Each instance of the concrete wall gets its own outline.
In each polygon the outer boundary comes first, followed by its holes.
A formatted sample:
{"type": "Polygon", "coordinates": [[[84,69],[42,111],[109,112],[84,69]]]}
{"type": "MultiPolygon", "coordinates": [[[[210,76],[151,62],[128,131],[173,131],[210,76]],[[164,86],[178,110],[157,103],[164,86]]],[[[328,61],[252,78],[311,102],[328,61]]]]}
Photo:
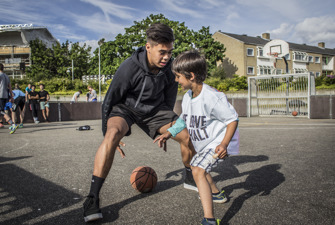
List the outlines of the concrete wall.
{"type": "MultiPolygon", "coordinates": [[[[71,104],[69,103],[50,103],[50,111],[49,120],[50,122],[61,121],[92,120],[97,119],[101,119],[101,102],[96,102],[90,103],[82,102],[80,103],[71,104]]],[[[335,96],[331,95],[326,95],[322,96],[311,96],[311,106],[310,119],[335,119],[335,96]]],[[[247,106],[248,102],[248,98],[228,98],[228,100],[234,107],[240,117],[247,117],[247,112],[248,108],[247,106]]],[[[25,114],[24,123],[33,123],[32,113],[30,109],[26,109],[25,114]]],[[[181,100],[177,100],[175,105],[174,110],[179,116],[181,112],[181,100]]],[[[38,116],[40,121],[44,122],[41,111],[39,109],[38,116]]],[[[16,118],[19,118],[18,114],[16,118]]]]}
{"type": "Polygon", "coordinates": [[[313,119],[335,119],[335,96],[330,95],[327,95],[323,96],[311,96],[311,107],[310,118],[313,119]]]}

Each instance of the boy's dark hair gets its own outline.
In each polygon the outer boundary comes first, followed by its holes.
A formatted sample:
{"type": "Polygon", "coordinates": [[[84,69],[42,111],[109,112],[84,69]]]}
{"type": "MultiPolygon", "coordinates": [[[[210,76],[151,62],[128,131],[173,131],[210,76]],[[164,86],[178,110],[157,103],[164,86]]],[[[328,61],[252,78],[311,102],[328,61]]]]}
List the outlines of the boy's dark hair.
{"type": "Polygon", "coordinates": [[[33,87],[37,88],[36,87],[35,85],[31,85],[31,89],[33,87]]]}
{"type": "Polygon", "coordinates": [[[4,66],[1,62],[0,64],[0,71],[3,71],[4,70],[4,66]]]}
{"type": "Polygon", "coordinates": [[[40,84],[40,87],[42,85],[44,89],[45,85],[44,84],[40,84]]]}
{"type": "Polygon", "coordinates": [[[168,26],[164,24],[158,23],[154,23],[156,24],[152,24],[146,31],[147,41],[148,42],[155,45],[160,44],[168,44],[174,42],[174,37],[173,30],[168,26]]]}
{"type": "Polygon", "coordinates": [[[83,91],[79,90],[79,93],[82,94],[82,92],[83,91]]]}
{"type": "Polygon", "coordinates": [[[193,72],[195,76],[195,82],[197,83],[201,83],[206,79],[207,73],[207,65],[205,57],[201,55],[198,51],[194,50],[189,50],[191,51],[186,51],[177,56],[172,63],[172,67],[171,68],[174,74],[175,73],[179,73],[184,75],[188,80],[192,77],[191,72],[193,72]]]}

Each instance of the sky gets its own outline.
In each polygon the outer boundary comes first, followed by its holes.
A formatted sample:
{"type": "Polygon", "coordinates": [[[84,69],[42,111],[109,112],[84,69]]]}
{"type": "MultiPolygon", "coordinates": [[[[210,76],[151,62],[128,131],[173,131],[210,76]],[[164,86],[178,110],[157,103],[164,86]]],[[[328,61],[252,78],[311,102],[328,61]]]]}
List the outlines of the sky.
{"type": "Polygon", "coordinates": [[[135,21],[140,21],[152,14],[162,14],[170,20],[184,22],[188,28],[196,31],[200,30],[202,26],[209,27],[212,34],[219,30],[223,32],[238,34],[246,34],[250,36],[260,36],[267,31],[272,39],[280,39],[299,44],[316,45],[320,42],[325,42],[326,48],[335,48],[335,0],[280,0],[162,0],[0,0],[0,25],[11,24],[31,24],[48,28],[52,35],[62,44],[67,40],[71,42],[90,45],[94,49],[98,46],[97,42],[104,37],[106,41],[113,40],[118,33],[124,34],[124,28],[131,27],[135,21]]]}

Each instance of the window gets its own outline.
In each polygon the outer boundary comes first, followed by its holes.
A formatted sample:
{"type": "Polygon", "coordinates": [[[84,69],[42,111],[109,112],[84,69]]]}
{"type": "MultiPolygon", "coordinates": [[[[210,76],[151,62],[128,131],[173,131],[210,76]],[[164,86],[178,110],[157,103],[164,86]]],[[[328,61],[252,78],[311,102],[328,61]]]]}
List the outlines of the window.
{"type": "Polygon", "coordinates": [[[330,60],[329,59],[331,58],[327,57],[322,57],[322,61],[323,65],[328,65],[328,64],[330,60]]]}
{"type": "Polygon", "coordinates": [[[257,75],[270,75],[274,73],[275,72],[275,68],[272,66],[260,65],[259,67],[258,65],[257,75]]]}
{"type": "Polygon", "coordinates": [[[308,59],[308,54],[304,52],[300,52],[297,51],[293,52],[293,60],[298,61],[308,62],[309,58],[308,59]]]}
{"type": "Polygon", "coordinates": [[[247,74],[250,75],[254,75],[254,67],[250,67],[248,66],[247,70],[247,74]]]}
{"type": "Polygon", "coordinates": [[[254,56],[254,49],[252,48],[247,48],[247,56],[254,56]]]}
{"type": "Polygon", "coordinates": [[[317,57],[316,55],[315,59],[315,63],[320,63],[320,57],[317,57]]]}
{"type": "Polygon", "coordinates": [[[263,48],[259,47],[257,48],[258,52],[258,56],[261,57],[265,56],[263,55],[264,53],[263,52],[263,48]]]}
{"type": "Polygon", "coordinates": [[[313,62],[314,57],[313,56],[309,56],[308,58],[308,62],[313,62]]]}
{"type": "Polygon", "coordinates": [[[317,72],[315,73],[317,78],[318,77],[320,76],[320,72],[317,72]]]}

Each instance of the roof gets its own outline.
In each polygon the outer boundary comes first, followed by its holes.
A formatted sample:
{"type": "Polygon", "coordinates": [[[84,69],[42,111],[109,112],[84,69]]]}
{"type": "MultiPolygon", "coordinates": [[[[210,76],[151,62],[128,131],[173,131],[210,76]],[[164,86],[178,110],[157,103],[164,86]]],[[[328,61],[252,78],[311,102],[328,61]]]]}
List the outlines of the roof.
{"type": "MultiPolygon", "coordinates": [[[[297,51],[301,51],[311,53],[315,53],[325,55],[335,55],[335,49],[323,48],[321,48],[317,46],[312,46],[304,44],[299,44],[288,42],[290,50],[297,51]]],[[[243,42],[246,44],[261,46],[262,46],[272,40],[269,40],[265,39],[259,36],[255,37],[250,36],[243,34],[244,35],[234,34],[219,31],[219,33],[226,35],[243,42]]]]}
{"type": "Polygon", "coordinates": [[[47,28],[43,27],[29,27],[27,28],[16,28],[0,29],[0,46],[29,46],[29,42],[33,40],[38,39],[42,41],[46,44],[46,46],[50,48],[58,42],[52,35],[48,30],[47,28]]]}
{"type": "Polygon", "coordinates": [[[259,36],[255,37],[244,35],[246,34],[241,35],[229,33],[223,32],[218,31],[221,33],[236,39],[243,42],[247,44],[260,45],[265,45],[270,40],[263,39],[263,38],[259,36]]]}

